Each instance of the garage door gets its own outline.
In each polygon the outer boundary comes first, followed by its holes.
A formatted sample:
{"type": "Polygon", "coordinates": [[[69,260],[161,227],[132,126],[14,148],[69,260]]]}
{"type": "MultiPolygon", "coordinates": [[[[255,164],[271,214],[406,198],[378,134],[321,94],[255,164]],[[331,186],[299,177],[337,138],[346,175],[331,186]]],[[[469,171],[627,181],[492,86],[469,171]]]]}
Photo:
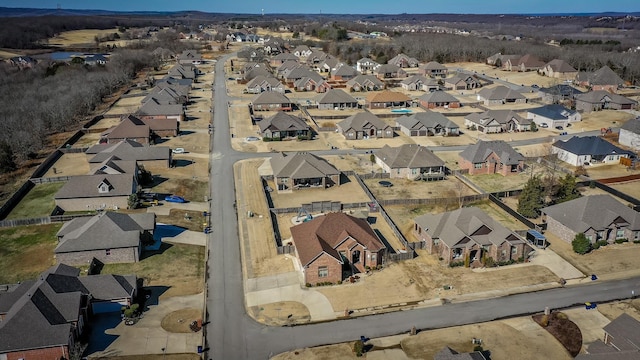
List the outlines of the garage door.
{"type": "Polygon", "coordinates": [[[95,314],[99,313],[120,312],[123,305],[119,303],[115,302],[97,302],[92,304],[93,312],[95,314]]]}

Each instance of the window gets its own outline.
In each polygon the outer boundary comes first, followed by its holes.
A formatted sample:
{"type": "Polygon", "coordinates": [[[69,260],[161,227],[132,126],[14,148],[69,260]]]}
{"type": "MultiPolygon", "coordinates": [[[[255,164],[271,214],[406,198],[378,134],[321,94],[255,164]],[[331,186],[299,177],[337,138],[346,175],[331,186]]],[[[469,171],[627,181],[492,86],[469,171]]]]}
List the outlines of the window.
{"type": "Polygon", "coordinates": [[[517,254],[517,247],[513,246],[511,248],[511,254],[517,254]]]}
{"type": "Polygon", "coordinates": [[[596,240],[597,239],[598,240],[603,239],[604,235],[604,231],[598,231],[597,236],[596,240]]]}
{"type": "Polygon", "coordinates": [[[619,238],[623,238],[625,237],[624,230],[625,229],[618,229],[616,233],[616,237],[617,239],[619,238]]]}
{"type": "Polygon", "coordinates": [[[288,178],[282,178],[282,183],[288,183],[288,178]]]}
{"type": "Polygon", "coordinates": [[[105,255],[108,256],[112,255],[111,254],[111,249],[106,249],[105,251],[105,255]]]}
{"type": "Polygon", "coordinates": [[[483,163],[474,163],[474,168],[477,169],[481,169],[483,167],[483,163]]]}
{"type": "Polygon", "coordinates": [[[418,169],[416,168],[412,168],[411,171],[412,175],[417,175],[418,173],[418,169]]]}
{"type": "Polygon", "coordinates": [[[591,242],[593,241],[593,236],[591,235],[585,235],[585,236],[587,239],[588,240],[591,242]]]}
{"type": "Polygon", "coordinates": [[[376,263],[376,253],[372,253],[371,256],[371,261],[372,263],[376,263]]]}
{"type": "Polygon", "coordinates": [[[326,266],[322,266],[318,268],[318,276],[319,278],[323,278],[328,277],[328,267],[326,266]]]}
{"type": "Polygon", "coordinates": [[[636,231],[634,235],[634,240],[640,240],[640,231],[636,231]]]}

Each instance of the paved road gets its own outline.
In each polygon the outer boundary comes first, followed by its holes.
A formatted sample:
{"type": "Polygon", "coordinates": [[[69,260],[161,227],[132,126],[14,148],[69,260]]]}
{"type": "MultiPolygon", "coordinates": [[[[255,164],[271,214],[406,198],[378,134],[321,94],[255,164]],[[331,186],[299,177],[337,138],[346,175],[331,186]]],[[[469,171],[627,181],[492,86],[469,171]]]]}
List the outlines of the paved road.
{"type": "MultiPolygon", "coordinates": [[[[226,88],[224,82],[224,57],[217,62],[215,80],[213,150],[211,158],[211,220],[213,232],[208,241],[210,257],[207,266],[208,311],[207,340],[207,359],[266,359],[271,355],[297,348],[342,342],[357,339],[361,335],[372,337],[386,336],[408,331],[413,325],[420,329],[431,329],[479,322],[542,311],[544,307],[561,308],[589,301],[603,301],[627,298],[633,289],[640,294],[640,278],[606,282],[597,281],[591,284],[484,300],[411,310],[331,322],[293,327],[269,327],[256,322],[246,314],[245,308],[239,239],[237,231],[237,217],[234,207],[235,194],[232,164],[240,159],[270,155],[240,153],[233,150],[230,143],[226,88]]],[[[330,153],[356,153],[360,151],[330,151],[330,153]]]]}

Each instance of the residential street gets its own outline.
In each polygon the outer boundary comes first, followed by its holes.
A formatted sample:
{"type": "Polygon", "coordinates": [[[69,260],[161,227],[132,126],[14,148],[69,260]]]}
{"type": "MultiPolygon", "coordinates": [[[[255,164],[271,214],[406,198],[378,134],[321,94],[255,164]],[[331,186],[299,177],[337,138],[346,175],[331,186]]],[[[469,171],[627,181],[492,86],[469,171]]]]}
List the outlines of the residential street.
{"type": "MultiPolygon", "coordinates": [[[[214,92],[213,152],[211,158],[211,199],[210,203],[212,232],[208,239],[209,259],[207,266],[207,282],[208,296],[206,301],[208,310],[207,339],[207,359],[265,359],[272,355],[292,349],[355,340],[362,335],[373,338],[407,332],[413,325],[420,329],[431,329],[480,322],[543,311],[545,307],[562,308],[590,301],[594,302],[620,299],[630,297],[632,288],[640,294],[640,278],[607,282],[595,281],[589,284],[490,299],[403,311],[339,321],[292,327],[269,327],[256,322],[246,314],[244,303],[244,292],[237,218],[234,206],[235,194],[232,163],[242,159],[269,156],[268,154],[236,152],[231,148],[225,82],[224,63],[232,54],[220,58],[216,65],[214,92]]],[[[316,152],[320,154],[362,153],[365,151],[343,150],[316,152]]],[[[526,144],[539,143],[547,139],[527,139],[526,144]]],[[[451,148],[443,149],[433,150],[461,150],[451,148]]]]}

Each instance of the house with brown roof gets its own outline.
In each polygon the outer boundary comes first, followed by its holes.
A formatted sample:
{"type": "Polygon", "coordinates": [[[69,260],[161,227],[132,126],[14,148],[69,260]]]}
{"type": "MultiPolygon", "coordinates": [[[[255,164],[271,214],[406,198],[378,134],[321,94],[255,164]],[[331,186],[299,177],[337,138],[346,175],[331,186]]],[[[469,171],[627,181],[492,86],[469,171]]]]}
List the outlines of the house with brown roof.
{"type": "Polygon", "coordinates": [[[524,157],[505,142],[500,140],[494,141],[478,141],[477,143],[467,146],[459,155],[458,163],[461,169],[467,169],[471,175],[488,174],[498,173],[506,176],[518,174],[524,170],[524,157]]]}
{"type": "Polygon", "coordinates": [[[292,240],[296,250],[296,257],[304,274],[305,282],[312,285],[322,282],[336,283],[343,280],[344,269],[351,273],[365,272],[367,268],[376,267],[383,264],[386,253],[386,248],[366,220],[356,218],[344,213],[339,212],[322,215],[301,224],[291,227],[292,240]]]}
{"type": "Polygon", "coordinates": [[[270,66],[274,67],[274,68],[279,66],[283,64],[284,62],[289,61],[293,61],[298,62],[299,58],[295,55],[290,53],[280,53],[275,56],[271,58],[269,62],[270,66]]]}
{"type": "Polygon", "coordinates": [[[384,82],[383,82],[373,75],[365,75],[361,74],[353,78],[346,82],[347,91],[355,92],[366,91],[373,91],[384,90],[385,86],[384,82]]]}
{"type": "Polygon", "coordinates": [[[133,115],[128,115],[121,118],[121,123],[101,133],[100,143],[115,143],[126,140],[132,140],[142,144],[147,144],[159,138],[173,136],[177,136],[179,132],[179,123],[173,119],[141,119],[133,115]]]}
{"type": "Polygon", "coordinates": [[[412,68],[417,67],[419,66],[419,62],[416,58],[410,57],[402,53],[400,53],[391,59],[386,63],[390,64],[395,65],[401,68],[412,68]]]}
{"type": "Polygon", "coordinates": [[[465,125],[467,129],[474,128],[478,131],[486,134],[491,133],[497,133],[517,131],[530,131],[532,120],[521,116],[513,110],[489,110],[482,113],[472,113],[466,116],[465,117],[465,125]]]}
{"type": "Polygon", "coordinates": [[[158,103],[155,99],[151,99],[143,104],[136,112],[135,115],[142,120],[160,120],[158,119],[173,120],[179,122],[184,120],[185,114],[183,105],[179,104],[169,104],[165,105],[158,103]]]}
{"type": "Polygon", "coordinates": [[[440,113],[428,110],[427,111],[402,116],[396,120],[396,125],[406,136],[433,136],[437,135],[444,136],[459,136],[459,126],[440,113]]]}
{"type": "Polygon", "coordinates": [[[288,191],[309,188],[327,188],[341,185],[341,172],[328,162],[321,158],[310,153],[302,152],[291,154],[280,153],[272,157],[270,161],[276,185],[278,191],[288,191]]]}
{"type": "Polygon", "coordinates": [[[615,93],[620,86],[624,85],[624,80],[609,67],[606,65],[594,72],[579,72],[576,77],[576,82],[581,86],[587,87],[594,91],[602,90],[615,93]]]}
{"type": "Polygon", "coordinates": [[[144,97],[141,103],[145,103],[148,101],[153,100],[157,103],[162,105],[166,105],[185,104],[188,100],[188,96],[181,95],[176,89],[169,87],[154,87],[148,95],[144,97]]]}
{"type": "Polygon", "coordinates": [[[286,91],[286,86],[277,79],[271,76],[258,75],[246,84],[246,92],[250,94],[259,94],[266,91],[273,91],[284,94],[286,91]]]}
{"type": "Polygon", "coordinates": [[[477,95],[477,100],[482,102],[486,105],[497,105],[511,103],[527,103],[527,98],[517,91],[502,85],[498,86],[493,88],[485,88],[479,91],[477,95]]]}
{"type": "Polygon", "coordinates": [[[356,99],[341,89],[331,89],[326,92],[316,97],[315,102],[319,109],[327,110],[336,109],[354,109],[358,108],[358,103],[356,99]]]}
{"type": "Polygon", "coordinates": [[[503,67],[508,71],[517,71],[522,72],[533,71],[537,71],[541,69],[545,66],[544,62],[536,56],[531,54],[527,54],[518,58],[510,58],[503,62],[503,67]]]}
{"type": "Polygon", "coordinates": [[[440,180],[446,178],[446,169],[444,161],[438,157],[430,150],[425,147],[414,144],[405,144],[398,147],[391,147],[387,145],[375,152],[375,161],[377,165],[381,167],[384,172],[390,174],[390,178],[404,178],[412,180],[440,180]]]}
{"type": "Polygon", "coordinates": [[[337,124],[338,131],[348,140],[359,140],[373,138],[392,138],[394,134],[393,128],[374,114],[367,112],[361,112],[350,116],[337,124]]]}
{"type": "Polygon", "coordinates": [[[421,90],[431,92],[440,89],[440,86],[437,80],[426,77],[422,75],[414,75],[405,79],[400,82],[400,86],[405,90],[410,91],[414,91],[421,90]],[[426,87],[426,89],[423,88],[426,87]]]}
{"type": "Polygon", "coordinates": [[[342,63],[337,66],[331,70],[331,74],[330,76],[331,80],[342,80],[347,81],[355,77],[360,74],[356,69],[346,64],[342,63]]]}
{"type": "Polygon", "coordinates": [[[631,110],[637,106],[637,101],[630,99],[618,94],[603,90],[597,90],[575,96],[575,102],[576,110],[586,112],[598,111],[607,109],[612,110],[631,110]]]}
{"type": "Polygon", "coordinates": [[[324,93],[332,89],[333,87],[330,83],[323,78],[320,74],[313,72],[309,77],[305,77],[298,80],[294,82],[293,86],[294,90],[299,91],[314,91],[318,93],[324,93]]]}
{"type": "Polygon", "coordinates": [[[466,74],[460,73],[452,77],[444,80],[444,85],[445,89],[450,90],[470,90],[482,87],[482,83],[474,76],[466,74]]]}
{"type": "Polygon", "coordinates": [[[263,140],[272,140],[276,139],[281,140],[294,139],[298,139],[302,140],[311,138],[311,127],[300,117],[280,111],[272,116],[262,120],[258,123],[263,140]]]}
{"type": "Polygon", "coordinates": [[[390,108],[403,107],[410,107],[413,101],[406,95],[402,93],[386,90],[382,91],[374,92],[369,93],[365,100],[365,106],[370,109],[390,108]]]}
{"type": "Polygon", "coordinates": [[[301,64],[296,61],[287,61],[275,69],[275,76],[280,79],[283,79],[286,74],[287,74],[294,69],[302,67],[304,68],[308,68],[308,66],[301,64]]]}
{"type": "Polygon", "coordinates": [[[375,68],[373,72],[376,77],[381,80],[395,78],[403,78],[407,76],[406,71],[396,65],[390,64],[382,64],[375,68]]]}
{"type": "Polygon", "coordinates": [[[413,234],[420,241],[425,243],[428,252],[441,258],[444,265],[448,265],[452,263],[464,263],[467,258],[471,267],[482,267],[486,258],[491,258],[497,262],[524,260],[532,249],[523,238],[513,231],[508,229],[479,208],[475,207],[465,207],[457,210],[436,214],[425,214],[414,219],[413,234]]]}
{"type": "Polygon", "coordinates": [[[126,140],[111,144],[98,144],[89,148],[85,153],[87,157],[89,164],[99,164],[110,158],[114,157],[119,160],[130,161],[134,161],[146,167],[170,167],[172,158],[171,149],[167,146],[151,146],[139,143],[132,140],[126,140]]]}
{"type": "Polygon", "coordinates": [[[563,79],[568,80],[572,80],[576,78],[578,71],[568,63],[566,61],[559,59],[554,59],[549,62],[542,68],[538,72],[544,75],[549,77],[563,79]]]}
{"type": "Polygon", "coordinates": [[[461,102],[454,96],[444,91],[436,91],[427,93],[419,97],[417,100],[421,107],[426,109],[443,108],[457,108],[461,107],[461,102]]]}
{"type": "Polygon", "coordinates": [[[431,61],[419,67],[420,74],[434,78],[436,77],[443,78],[447,76],[448,72],[448,68],[440,63],[433,61],[431,61]]]}
{"type": "Polygon", "coordinates": [[[252,106],[255,111],[289,111],[293,110],[293,105],[289,98],[283,94],[273,91],[266,91],[256,96],[252,101],[252,106]]]}

